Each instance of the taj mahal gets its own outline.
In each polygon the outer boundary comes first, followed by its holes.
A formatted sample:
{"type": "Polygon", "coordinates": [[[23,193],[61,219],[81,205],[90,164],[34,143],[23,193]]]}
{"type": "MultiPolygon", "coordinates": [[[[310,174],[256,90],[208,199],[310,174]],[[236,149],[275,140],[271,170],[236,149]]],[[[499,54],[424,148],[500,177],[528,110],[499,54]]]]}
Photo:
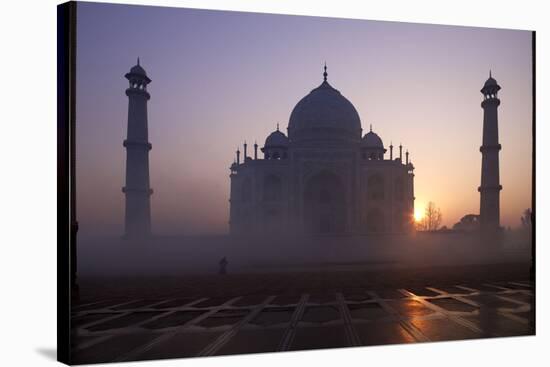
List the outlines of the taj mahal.
{"type": "Polygon", "coordinates": [[[325,64],[322,83],[299,101],[291,112],[286,135],[279,127],[267,137],[261,151],[263,159],[258,156],[258,145],[254,144],[251,157],[246,142],[243,151],[237,150],[235,160],[230,169],[230,234],[294,233],[299,234],[346,234],[357,235],[375,233],[406,233],[413,230],[414,192],[414,168],[407,151],[404,158],[401,144],[395,158],[392,144],[386,149],[382,140],[371,128],[364,136],[360,117],[353,104],[327,81],[327,69],[325,64]]]}
{"type": "MultiPolygon", "coordinates": [[[[370,128],[364,136],[360,117],[353,104],[328,82],[327,68],[325,64],[322,83],[299,101],[290,114],[286,135],[279,126],[269,135],[260,150],[264,157],[259,157],[258,144],[254,143],[252,153],[245,142],[242,153],[239,148],[230,167],[229,228],[230,235],[278,234],[331,235],[406,234],[414,231],[414,167],[407,152],[400,143],[394,157],[394,145],[390,143],[388,152],[381,138],[370,128]]],[[[147,87],[151,80],[137,59],[137,63],[125,76],[129,83],[126,93],[129,99],[127,139],[122,143],[126,149],[126,184],[122,190],[125,195],[125,236],[137,238],[151,235],[150,198],[153,192],[149,177],[149,152],[152,148],[148,133],[147,103],[150,97],[147,87]]],[[[479,219],[481,232],[492,235],[500,230],[500,197],[499,152],[501,148],[498,138],[498,93],[501,88],[489,72],[489,77],[480,91],[484,97],[481,105],[483,112],[482,154],[479,219]]]]}

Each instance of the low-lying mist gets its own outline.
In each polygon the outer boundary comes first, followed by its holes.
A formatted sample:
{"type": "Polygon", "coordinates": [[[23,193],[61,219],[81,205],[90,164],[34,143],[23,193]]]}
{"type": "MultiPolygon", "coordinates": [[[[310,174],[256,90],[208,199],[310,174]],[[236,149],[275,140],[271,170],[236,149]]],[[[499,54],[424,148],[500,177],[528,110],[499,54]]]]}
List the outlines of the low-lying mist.
{"type": "Polygon", "coordinates": [[[319,269],[331,271],[404,267],[422,267],[529,262],[531,254],[531,237],[527,231],[517,230],[502,231],[498,240],[490,241],[481,238],[479,233],[430,233],[418,232],[412,235],[383,235],[357,236],[336,235],[314,236],[227,236],[156,236],[146,239],[131,240],[120,237],[82,237],[78,239],[78,276],[151,276],[219,273],[221,261],[225,256],[227,273],[305,271],[319,269]]]}

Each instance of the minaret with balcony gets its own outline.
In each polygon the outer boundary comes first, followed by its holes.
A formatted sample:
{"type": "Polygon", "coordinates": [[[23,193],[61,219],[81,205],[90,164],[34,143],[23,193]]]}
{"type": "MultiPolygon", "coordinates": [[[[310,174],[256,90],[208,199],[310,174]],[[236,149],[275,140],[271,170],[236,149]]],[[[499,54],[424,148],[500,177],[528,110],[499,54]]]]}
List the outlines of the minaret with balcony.
{"type": "Polygon", "coordinates": [[[500,192],[502,188],[499,177],[499,152],[501,149],[498,136],[498,108],[500,101],[498,97],[498,93],[501,88],[490,73],[489,78],[485,83],[481,91],[484,97],[481,106],[484,112],[482,145],[480,149],[482,156],[481,179],[481,184],[478,190],[480,193],[480,226],[482,233],[490,234],[497,233],[500,228],[500,192]]]}
{"type": "Polygon", "coordinates": [[[150,186],[149,169],[149,152],[152,147],[148,139],[147,101],[151,98],[146,86],[152,81],[141,66],[138,58],[137,63],[125,76],[129,83],[129,87],[125,90],[129,100],[128,109],[128,115],[127,138],[122,145],[126,148],[127,157],[126,162],[126,184],[122,190],[125,195],[125,226],[124,233],[126,238],[139,238],[149,236],[151,231],[150,197],[153,192],[150,186]]]}

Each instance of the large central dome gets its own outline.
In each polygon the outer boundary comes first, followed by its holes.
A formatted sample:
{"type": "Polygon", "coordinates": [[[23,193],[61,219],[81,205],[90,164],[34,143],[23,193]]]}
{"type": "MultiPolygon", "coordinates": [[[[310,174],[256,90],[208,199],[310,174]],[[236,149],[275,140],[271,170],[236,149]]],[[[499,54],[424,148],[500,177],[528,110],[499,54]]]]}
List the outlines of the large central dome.
{"type": "Polygon", "coordinates": [[[361,123],[360,118],[353,104],[347,99],[337,90],[332,87],[326,80],[326,70],[325,73],[325,79],[320,86],[312,90],[309,94],[302,98],[294,108],[289,119],[288,131],[290,142],[313,140],[335,140],[358,141],[361,139],[361,123]]]}

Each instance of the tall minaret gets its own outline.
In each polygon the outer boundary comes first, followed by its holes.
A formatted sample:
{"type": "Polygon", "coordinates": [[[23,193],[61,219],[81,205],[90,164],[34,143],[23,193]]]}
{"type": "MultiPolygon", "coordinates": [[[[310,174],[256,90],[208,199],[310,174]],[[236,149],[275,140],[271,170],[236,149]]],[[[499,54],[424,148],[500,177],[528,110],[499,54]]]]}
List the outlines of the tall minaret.
{"type": "Polygon", "coordinates": [[[152,146],[148,141],[147,102],[150,98],[147,87],[151,80],[147,76],[145,71],[140,65],[138,57],[137,63],[125,76],[129,81],[129,86],[125,93],[129,97],[127,137],[123,144],[127,151],[126,170],[126,185],[122,190],[126,197],[125,212],[125,237],[143,237],[151,234],[150,197],[153,191],[150,187],[149,174],[149,152],[152,146]]]}
{"type": "Polygon", "coordinates": [[[478,190],[480,193],[480,224],[482,232],[487,233],[496,233],[500,228],[500,209],[499,198],[501,187],[499,180],[499,152],[501,148],[498,137],[498,116],[497,111],[500,101],[497,96],[498,92],[501,88],[489,73],[489,78],[485,83],[481,91],[484,97],[481,106],[484,110],[483,129],[483,136],[482,145],[480,149],[482,156],[481,179],[481,184],[478,190]]]}

